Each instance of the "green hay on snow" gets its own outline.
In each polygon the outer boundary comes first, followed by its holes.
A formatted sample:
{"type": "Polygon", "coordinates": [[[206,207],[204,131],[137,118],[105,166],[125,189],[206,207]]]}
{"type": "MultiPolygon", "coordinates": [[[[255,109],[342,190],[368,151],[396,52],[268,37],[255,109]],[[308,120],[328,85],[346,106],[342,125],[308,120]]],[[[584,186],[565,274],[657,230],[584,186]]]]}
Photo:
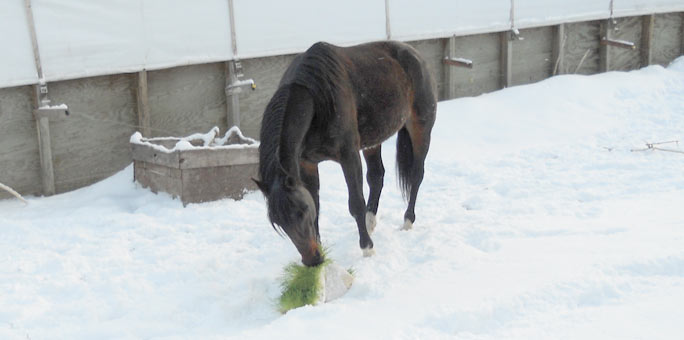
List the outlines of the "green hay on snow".
{"type": "Polygon", "coordinates": [[[285,313],[289,310],[307,305],[312,305],[316,303],[321,289],[321,281],[322,269],[331,262],[327,259],[320,265],[309,267],[296,263],[290,263],[284,270],[284,274],[281,280],[281,296],[278,302],[278,308],[281,313],[285,313]]]}

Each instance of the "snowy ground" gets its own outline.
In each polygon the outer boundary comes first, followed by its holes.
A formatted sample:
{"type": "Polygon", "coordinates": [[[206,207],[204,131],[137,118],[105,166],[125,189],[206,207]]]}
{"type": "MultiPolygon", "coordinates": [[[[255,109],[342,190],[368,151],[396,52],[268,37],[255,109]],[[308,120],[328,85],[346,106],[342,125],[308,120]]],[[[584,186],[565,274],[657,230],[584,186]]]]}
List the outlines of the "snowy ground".
{"type": "MultiPolygon", "coordinates": [[[[276,282],[285,264],[300,257],[290,242],[279,237],[268,224],[262,195],[253,192],[240,202],[226,200],[184,207],[165,194],[155,195],[133,183],[131,167],[91,187],[48,198],[30,198],[27,207],[15,199],[0,202],[0,339],[217,338],[287,339],[314,336],[318,338],[607,339],[676,339],[684,335],[684,154],[659,151],[629,152],[633,148],[645,148],[645,143],[684,139],[684,57],[667,69],[655,65],[639,71],[588,76],[561,76],[532,85],[516,87],[486,95],[441,103],[426,175],[417,206],[417,220],[413,231],[399,231],[405,206],[395,184],[393,140],[384,147],[387,175],[374,240],[378,254],[371,258],[362,258],[355,225],[347,211],[346,190],[340,168],[334,163],[322,164],[322,237],[337,263],[355,269],[356,281],[345,297],[320,307],[304,307],[280,316],[273,304],[280,291],[276,282]]],[[[679,144],[666,144],[663,148],[684,150],[679,144]]]]}

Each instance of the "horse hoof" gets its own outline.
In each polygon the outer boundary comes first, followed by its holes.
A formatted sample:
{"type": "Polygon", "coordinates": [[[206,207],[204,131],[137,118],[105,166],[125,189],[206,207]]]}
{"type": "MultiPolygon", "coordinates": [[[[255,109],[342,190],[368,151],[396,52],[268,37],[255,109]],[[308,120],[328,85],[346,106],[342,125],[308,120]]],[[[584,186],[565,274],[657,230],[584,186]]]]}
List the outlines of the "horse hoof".
{"type": "Polygon", "coordinates": [[[366,249],[362,249],[363,255],[365,257],[370,257],[374,255],[375,253],[375,252],[374,248],[364,248],[366,249]]]}
{"type": "Polygon", "coordinates": [[[374,232],[376,225],[376,215],[373,213],[369,211],[368,211],[366,215],[366,227],[369,234],[371,234],[374,232]]]}
{"type": "Polygon", "coordinates": [[[413,227],[413,222],[412,222],[409,220],[405,220],[404,224],[401,229],[402,230],[411,230],[413,227]]]}

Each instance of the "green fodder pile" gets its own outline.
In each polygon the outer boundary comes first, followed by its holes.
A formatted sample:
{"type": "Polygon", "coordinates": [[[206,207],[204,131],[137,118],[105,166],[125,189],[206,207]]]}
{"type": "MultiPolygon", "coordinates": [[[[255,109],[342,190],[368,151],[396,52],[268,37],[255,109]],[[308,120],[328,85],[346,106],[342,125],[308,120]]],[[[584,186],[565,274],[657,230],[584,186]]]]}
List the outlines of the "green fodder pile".
{"type": "Polygon", "coordinates": [[[285,267],[283,276],[281,280],[281,295],[278,304],[278,308],[281,313],[285,313],[289,310],[307,305],[312,305],[316,303],[321,289],[321,277],[323,268],[331,262],[327,258],[324,262],[317,266],[309,267],[296,263],[291,263],[285,267]]]}

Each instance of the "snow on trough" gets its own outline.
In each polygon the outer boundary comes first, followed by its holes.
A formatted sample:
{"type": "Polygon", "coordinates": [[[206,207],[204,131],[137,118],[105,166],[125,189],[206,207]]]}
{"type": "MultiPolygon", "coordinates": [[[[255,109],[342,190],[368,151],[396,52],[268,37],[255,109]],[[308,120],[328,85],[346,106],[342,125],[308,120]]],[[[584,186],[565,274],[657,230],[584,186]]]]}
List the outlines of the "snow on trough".
{"type": "Polygon", "coordinates": [[[245,137],[237,126],[233,126],[225,133],[224,137],[218,137],[220,132],[219,128],[215,126],[208,133],[196,133],[189,136],[181,137],[162,137],[144,138],[141,133],[137,131],[130,137],[129,142],[133,144],[144,145],[160,152],[169,153],[177,151],[196,149],[209,149],[207,150],[231,149],[258,148],[259,142],[249,137],[245,137]],[[165,146],[164,144],[174,144],[170,148],[165,146]]]}
{"type": "MultiPolygon", "coordinates": [[[[684,57],[666,69],[656,65],[628,73],[614,72],[592,76],[560,76],[535,84],[516,87],[473,98],[464,98],[441,103],[413,230],[399,232],[405,207],[395,183],[392,139],[383,148],[387,171],[374,239],[377,255],[363,259],[354,222],[348,213],[343,175],[336,163],[321,164],[321,235],[337,264],[355,269],[355,283],[344,297],[325,305],[303,307],[281,315],[275,310],[280,270],[299,256],[291,242],[278,236],[268,224],[262,194],[250,193],[241,201],[226,200],[186,206],[164,194],[156,195],[133,183],[131,166],[98,184],[72,192],[47,198],[28,197],[29,205],[10,199],[0,202],[0,339],[188,338],[287,339],[308,336],[332,338],[586,339],[677,339],[684,333],[681,314],[684,297],[684,154],[654,150],[631,152],[649,143],[684,140],[684,57]]],[[[665,150],[684,151],[679,142],[661,145],[665,150]]]]}

